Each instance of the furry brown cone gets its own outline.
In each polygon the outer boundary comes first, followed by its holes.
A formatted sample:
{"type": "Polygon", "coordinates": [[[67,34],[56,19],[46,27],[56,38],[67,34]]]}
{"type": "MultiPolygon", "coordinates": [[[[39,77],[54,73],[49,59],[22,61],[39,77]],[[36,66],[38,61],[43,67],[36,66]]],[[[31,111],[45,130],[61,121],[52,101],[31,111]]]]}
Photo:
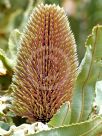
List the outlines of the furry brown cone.
{"type": "Polygon", "coordinates": [[[20,47],[18,53],[17,60],[17,64],[15,68],[15,73],[13,77],[13,82],[11,86],[13,93],[13,99],[14,97],[13,105],[13,109],[16,114],[23,117],[27,117],[31,121],[37,121],[48,122],[51,118],[65,101],[70,101],[71,99],[72,92],[76,78],[77,68],[78,65],[76,53],[76,47],[74,38],[72,33],[70,29],[69,23],[65,14],[64,10],[58,6],[52,5],[40,5],[34,9],[30,17],[20,42],[20,47]]]}

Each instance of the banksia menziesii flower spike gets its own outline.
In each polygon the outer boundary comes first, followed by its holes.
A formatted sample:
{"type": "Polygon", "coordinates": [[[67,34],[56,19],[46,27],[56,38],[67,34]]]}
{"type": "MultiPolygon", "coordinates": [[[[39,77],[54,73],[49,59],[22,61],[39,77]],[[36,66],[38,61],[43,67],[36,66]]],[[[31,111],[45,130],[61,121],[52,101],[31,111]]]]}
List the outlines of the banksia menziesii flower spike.
{"type": "Polygon", "coordinates": [[[14,101],[13,104],[13,109],[16,114],[20,116],[27,117],[31,121],[40,121],[45,122],[49,121],[52,116],[54,115],[61,105],[63,103],[66,101],[70,101],[74,84],[75,83],[78,63],[77,62],[76,50],[75,41],[72,33],[70,29],[69,23],[65,14],[64,10],[58,6],[52,5],[40,5],[34,9],[31,15],[20,42],[20,48],[18,52],[17,60],[17,64],[15,68],[12,85],[14,101]]]}

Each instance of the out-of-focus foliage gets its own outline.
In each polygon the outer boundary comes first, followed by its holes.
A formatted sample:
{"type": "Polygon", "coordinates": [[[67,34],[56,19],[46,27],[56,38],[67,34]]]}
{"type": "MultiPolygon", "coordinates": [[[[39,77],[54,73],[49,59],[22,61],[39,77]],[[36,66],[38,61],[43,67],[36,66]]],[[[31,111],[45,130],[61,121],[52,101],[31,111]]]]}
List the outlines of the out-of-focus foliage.
{"type": "Polygon", "coordinates": [[[61,0],[44,0],[44,3],[51,4],[55,3],[56,4],[60,5],[61,4],[61,0]]]}
{"type": "Polygon", "coordinates": [[[102,132],[102,117],[101,119],[102,113],[102,26],[97,25],[93,30],[91,35],[87,39],[85,46],[84,47],[85,40],[87,36],[91,31],[94,25],[98,24],[102,24],[102,0],[0,0],[0,135],[8,134],[9,136],[13,131],[13,135],[19,135],[23,136],[28,134],[32,134],[36,136],[44,136],[51,135],[62,136],[73,135],[77,136],[81,135],[86,136],[94,136],[98,135],[101,136],[102,132]],[[15,116],[10,110],[12,98],[11,96],[11,92],[7,92],[12,79],[13,71],[14,67],[16,63],[17,47],[19,46],[19,41],[21,34],[22,36],[22,31],[28,19],[29,15],[33,8],[40,3],[54,4],[52,3],[58,4],[64,8],[68,16],[70,23],[72,29],[75,36],[76,42],[78,46],[78,56],[81,63],[79,67],[79,71],[77,80],[73,94],[72,107],[70,107],[68,103],[64,103],[48,124],[44,126],[39,123],[41,127],[40,128],[34,124],[30,125],[26,124],[20,125],[26,121],[21,119],[15,116]],[[15,124],[19,125],[21,126],[16,127],[15,124]],[[45,129],[47,131],[41,131],[45,129]],[[51,127],[49,130],[48,126],[51,127]],[[37,133],[39,131],[43,132],[37,133]]]}
{"type": "Polygon", "coordinates": [[[77,46],[78,44],[78,53],[79,59],[80,61],[83,57],[83,55],[85,51],[85,49],[83,45],[85,45],[82,43],[84,43],[87,36],[91,31],[93,27],[94,26],[98,24],[102,24],[102,1],[100,0],[95,1],[97,0],[62,0],[62,6],[64,6],[69,17],[70,22],[71,26],[72,29],[75,35],[77,46]]]}
{"type": "MultiPolygon", "coordinates": [[[[22,30],[22,28],[25,24],[27,19],[28,19],[28,16],[31,11],[33,7],[33,0],[21,0],[23,1],[18,0],[12,1],[14,0],[0,0],[0,60],[1,60],[3,64],[1,64],[0,65],[0,69],[2,66],[5,67],[6,74],[3,70],[2,76],[1,74],[0,78],[0,90],[7,90],[11,81],[12,76],[13,72],[14,61],[15,57],[13,56],[11,56],[13,52],[11,54],[11,48],[13,48],[13,46],[11,42],[9,39],[9,37],[9,35],[11,40],[11,38],[15,36],[13,36],[9,34],[16,28],[20,28],[18,29],[22,30]],[[9,40],[9,42],[7,41],[9,40]]],[[[18,49],[15,47],[17,46],[16,44],[14,48],[18,49]]],[[[2,72],[1,70],[0,73],[2,72]]],[[[16,53],[15,54],[16,56],[16,53]]]]}

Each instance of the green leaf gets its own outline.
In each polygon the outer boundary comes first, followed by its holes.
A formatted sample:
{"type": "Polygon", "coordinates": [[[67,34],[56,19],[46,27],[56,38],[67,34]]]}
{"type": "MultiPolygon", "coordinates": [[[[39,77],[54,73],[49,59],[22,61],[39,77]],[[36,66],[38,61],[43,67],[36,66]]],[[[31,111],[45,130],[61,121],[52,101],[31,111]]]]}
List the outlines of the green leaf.
{"type": "Polygon", "coordinates": [[[86,46],[92,46],[91,49],[92,47],[93,59],[98,60],[102,59],[102,26],[100,25],[98,25],[94,27],[92,31],[92,33],[88,38],[86,42],[86,46]]]}
{"type": "Polygon", "coordinates": [[[23,30],[24,27],[28,21],[29,17],[30,14],[34,7],[34,3],[37,3],[35,4],[39,3],[39,0],[35,2],[33,0],[29,0],[29,4],[28,2],[27,7],[24,13],[23,14],[22,22],[21,22],[20,26],[20,30],[23,30]]]}
{"type": "Polygon", "coordinates": [[[42,131],[38,133],[31,135],[28,136],[95,136],[101,132],[102,132],[102,118],[100,117],[96,117],[96,118],[89,120],[85,122],[78,123],[67,126],[65,126],[61,127],[48,130],[42,131]]]}
{"type": "Polygon", "coordinates": [[[102,115],[102,81],[98,81],[96,84],[96,93],[95,104],[98,106],[99,110],[99,114],[102,115]]]}
{"type": "Polygon", "coordinates": [[[83,121],[87,119],[88,119],[90,112],[91,114],[94,99],[95,97],[95,88],[96,82],[98,79],[99,75],[102,70],[102,59],[101,61],[102,55],[102,45],[101,47],[102,41],[102,27],[98,25],[99,26],[94,27],[92,33],[93,34],[89,36],[86,43],[86,52],[84,57],[79,67],[79,74],[76,83],[74,93],[73,91],[72,107],[71,122],[78,122],[83,121]],[[97,51],[98,51],[101,50],[98,55],[97,51]],[[97,41],[98,40],[100,41],[97,41]]]}
{"type": "Polygon", "coordinates": [[[9,46],[9,50],[10,56],[13,60],[15,59],[17,54],[17,50],[19,46],[19,42],[21,34],[18,29],[16,29],[12,31],[9,38],[9,44],[8,42],[9,46]]]}
{"type": "Polygon", "coordinates": [[[7,91],[8,89],[8,87],[11,82],[12,75],[13,71],[13,67],[12,60],[10,60],[2,49],[0,49],[0,95],[5,94],[9,91],[7,91]]]}
{"type": "MultiPolygon", "coordinates": [[[[4,16],[1,17],[0,26],[1,29],[0,30],[0,33],[2,33],[6,35],[7,37],[7,33],[10,33],[15,27],[15,21],[19,14],[20,15],[22,11],[21,9],[16,9],[13,13],[13,10],[11,13],[9,9],[8,13],[2,15],[4,16]]],[[[7,12],[7,11],[6,10],[6,12],[7,12]]]]}
{"type": "Polygon", "coordinates": [[[102,64],[101,66],[101,70],[99,74],[98,79],[99,81],[102,80],[102,71],[101,73],[102,69],[102,64]]]}
{"type": "Polygon", "coordinates": [[[2,121],[0,121],[0,127],[5,130],[9,130],[10,126],[6,123],[2,121]]]}
{"type": "Polygon", "coordinates": [[[3,94],[7,93],[6,92],[5,90],[7,90],[10,83],[11,83],[11,79],[13,71],[13,67],[12,60],[9,59],[6,54],[1,48],[0,51],[0,64],[1,62],[0,67],[0,95],[3,94]]]}
{"type": "Polygon", "coordinates": [[[1,49],[0,50],[0,59],[3,63],[4,65],[7,69],[12,71],[12,62],[7,56],[5,52],[1,49]]]}
{"type": "Polygon", "coordinates": [[[48,124],[49,126],[54,127],[59,127],[64,125],[68,125],[70,121],[71,111],[70,107],[70,103],[66,102],[67,103],[64,103],[54,116],[52,118],[48,124]]]}
{"type": "Polygon", "coordinates": [[[2,61],[0,59],[0,76],[3,75],[1,76],[6,75],[7,70],[4,65],[2,61]]]}

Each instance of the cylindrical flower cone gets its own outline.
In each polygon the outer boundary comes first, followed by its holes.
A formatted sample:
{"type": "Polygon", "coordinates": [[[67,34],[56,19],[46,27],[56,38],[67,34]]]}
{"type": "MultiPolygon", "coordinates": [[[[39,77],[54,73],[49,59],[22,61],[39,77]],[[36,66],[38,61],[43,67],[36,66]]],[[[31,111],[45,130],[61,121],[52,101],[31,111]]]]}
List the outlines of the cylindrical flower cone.
{"type": "Polygon", "coordinates": [[[68,20],[63,9],[58,6],[52,5],[40,5],[33,10],[26,27],[23,34],[21,38],[20,45],[17,56],[17,64],[15,68],[14,73],[13,79],[11,87],[13,91],[13,109],[15,113],[19,116],[25,117],[34,122],[35,121],[48,122],[56,112],[63,103],[67,101],[71,101],[72,94],[77,74],[77,69],[78,65],[76,51],[76,46],[74,38],[70,28],[68,20]]]}

